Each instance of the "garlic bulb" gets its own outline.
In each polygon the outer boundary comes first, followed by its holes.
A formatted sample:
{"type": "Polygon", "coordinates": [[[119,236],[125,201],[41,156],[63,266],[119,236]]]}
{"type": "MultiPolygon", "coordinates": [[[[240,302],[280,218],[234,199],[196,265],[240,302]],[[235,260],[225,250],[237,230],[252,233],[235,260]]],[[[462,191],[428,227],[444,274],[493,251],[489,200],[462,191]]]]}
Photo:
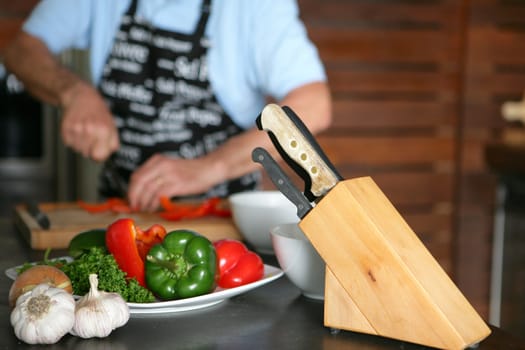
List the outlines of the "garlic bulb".
{"type": "Polygon", "coordinates": [[[128,305],[118,293],[110,293],[98,290],[98,279],[96,274],[89,274],[90,287],[90,291],[84,296],[77,301],[75,312],[75,322],[71,334],[84,338],[101,337],[100,338],[108,336],[114,329],[124,325],[129,319],[130,314],[128,305]]]}
{"type": "Polygon", "coordinates": [[[75,301],[72,295],[60,288],[56,288],[46,284],[39,284],[33,289],[19,296],[16,302],[16,305],[10,316],[10,320],[17,338],[29,344],[53,344],[57,342],[66,334],[71,330],[75,321],[75,301]]]}

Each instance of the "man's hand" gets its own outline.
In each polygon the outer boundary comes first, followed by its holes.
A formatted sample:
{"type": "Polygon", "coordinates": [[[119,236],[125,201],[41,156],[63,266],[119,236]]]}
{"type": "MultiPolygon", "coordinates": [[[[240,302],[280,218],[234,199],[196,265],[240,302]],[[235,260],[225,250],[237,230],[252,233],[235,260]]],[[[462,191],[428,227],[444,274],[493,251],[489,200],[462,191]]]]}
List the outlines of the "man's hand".
{"type": "Polygon", "coordinates": [[[85,156],[97,161],[104,161],[119,148],[119,141],[118,132],[111,114],[102,98],[94,88],[84,82],[80,82],[71,89],[62,105],[63,111],[63,115],[61,131],[64,143],[85,156]]]}
{"type": "Polygon", "coordinates": [[[21,80],[28,91],[45,102],[61,107],[63,112],[62,133],[64,143],[80,153],[97,161],[103,161],[119,147],[118,134],[112,117],[102,98],[92,86],[61,64],[40,39],[24,32],[20,31],[12,41],[4,50],[2,57],[7,68],[21,80]]]}
{"type": "Polygon", "coordinates": [[[130,179],[128,196],[131,207],[135,209],[139,209],[147,211],[153,211],[159,208],[160,201],[160,196],[183,196],[201,193],[206,191],[217,182],[218,172],[214,171],[212,163],[206,157],[195,159],[174,159],[160,154],[156,154],[149,159],[139,168],[133,173],[130,179]]]}

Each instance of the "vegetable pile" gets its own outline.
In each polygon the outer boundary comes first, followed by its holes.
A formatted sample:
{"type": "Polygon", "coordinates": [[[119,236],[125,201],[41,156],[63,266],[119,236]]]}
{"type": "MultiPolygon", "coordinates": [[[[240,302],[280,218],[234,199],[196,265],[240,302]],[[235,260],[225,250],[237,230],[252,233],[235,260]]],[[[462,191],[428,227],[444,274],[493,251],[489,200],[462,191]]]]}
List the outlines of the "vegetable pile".
{"type": "Polygon", "coordinates": [[[217,286],[221,288],[232,288],[259,280],[264,276],[264,265],[260,256],[246,248],[242,242],[230,238],[212,242],[198,232],[182,229],[167,232],[163,226],[157,224],[143,231],[132,219],[124,218],[115,221],[105,229],[95,229],[80,233],[72,239],[69,245],[69,252],[73,260],[49,260],[47,251],[42,262],[22,265],[9,293],[9,302],[12,309],[11,322],[19,339],[29,344],[53,344],[68,333],[85,338],[108,336],[112,330],[125,324],[129,318],[129,309],[126,302],[144,303],[193,297],[213,292],[217,286]],[[75,303],[72,294],[84,296],[75,303]]]}

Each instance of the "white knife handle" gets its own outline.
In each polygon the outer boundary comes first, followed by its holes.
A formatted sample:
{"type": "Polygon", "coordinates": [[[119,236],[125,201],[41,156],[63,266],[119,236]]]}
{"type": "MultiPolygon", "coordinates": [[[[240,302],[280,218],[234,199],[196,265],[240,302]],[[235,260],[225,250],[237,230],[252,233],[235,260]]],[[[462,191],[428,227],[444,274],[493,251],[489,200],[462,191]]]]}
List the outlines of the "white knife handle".
{"type": "Polygon", "coordinates": [[[279,145],[289,158],[290,158],[307,173],[311,181],[310,187],[310,192],[317,197],[321,197],[332,188],[341,180],[340,176],[332,170],[331,166],[327,164],[326,160],[317,151],[280,106],[273,104],[269,104],[263,110],[260,117],[260,127],[264,130],[272,133],[279,145]]]}

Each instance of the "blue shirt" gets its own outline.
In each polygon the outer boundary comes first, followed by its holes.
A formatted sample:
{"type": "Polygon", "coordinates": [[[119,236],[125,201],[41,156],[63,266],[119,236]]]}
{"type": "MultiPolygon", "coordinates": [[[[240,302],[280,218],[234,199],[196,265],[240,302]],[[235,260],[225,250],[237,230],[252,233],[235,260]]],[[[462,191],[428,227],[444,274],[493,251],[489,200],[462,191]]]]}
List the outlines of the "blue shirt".
{"type": "MultiPolygon", "coordinates": [[[[209,51],[209,71],[210,81],[219,101],[228,114],[242,127],[250,128],[266,103],[266,95],[279,100],[295,88],[307,83],[326,80],[325,72],[315,47],[308,38],[305,27],[298,17],[298,6],[294,0],[213,0],[206,33],[211,45],[209,51]]],[[[43,40],[51,51],[56,54],[71,48],[89,49],[91,74],[94,84],[98,83],[104,65],[113,43],[113,37],[120,24],[121,16],[129,8],[130,0],[44,0],[39,3],[23,26],[25,31],[43,40]]],[[[137,14],[159,28],[191,34],[195,29],[200,13],[201,1],[189,0],[139,0],[137,14]]]]}

